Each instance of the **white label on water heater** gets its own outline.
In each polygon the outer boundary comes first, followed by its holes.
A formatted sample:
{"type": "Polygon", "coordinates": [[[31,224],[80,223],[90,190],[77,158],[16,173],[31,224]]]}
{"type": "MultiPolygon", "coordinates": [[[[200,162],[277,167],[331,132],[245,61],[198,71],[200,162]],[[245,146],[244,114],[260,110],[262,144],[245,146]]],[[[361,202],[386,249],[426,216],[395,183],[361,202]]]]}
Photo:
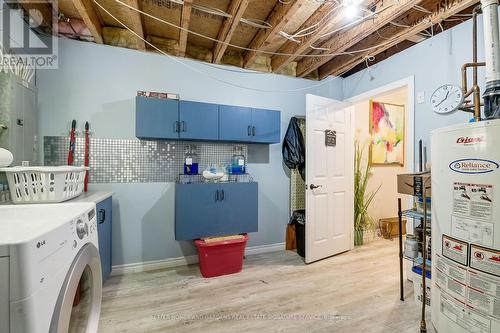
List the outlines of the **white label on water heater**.
{"type": "Polygon", "coordinates": [[[449,260],[442,257],[436,253],[437,260],[436,261],[436,269],[440,271],[450,277],[463,284],[466,284],[467,280],[467,272],[466,268],[458,265],[449,260]]]}
{"type": "Polygon", "coordinates": [[[467,302],[468,306],[473,308],[496,319],[500,319],[500,299],[491,296],[474,289],[468,287],[467,298],[467,302]]]}
{"type": "Polygon", "coordinates": [[[454,182],[453,215],[469,218],[491,221],[493,208],[493,185],[471,184],[454,182]]]}
{"type": "Polygon", "coordinates": [[[452,236],[467,240],[473,243],[488,246],[493,246],[493,239],[494,225],[493,223],[477,221],[458,217],[452,215],[452,236]]]}
{"type": "Polygon", "coordinates": [[[471,270],[469,270],[467,285],[472,288],[481,292],[487,294],[500,298],[500,279],[488,274],[485,274],[471,270]]]}
{"type": "Polygon", "coordinates": [[[491,320],[466,308],[464,304],[453,299],[453,297],[449,296],[444,293],[441,293],[440,302],[440,311],[447,317],[452,321],[463,328],[468,332],[479,333],[491,333],[491,320]]]}
{"type": "Polygon", "coordinates": [[[493,212],[493,186],[482,184],[472,184],[455,182],[453,186],[452,234],[452,236],[478,244],[489,246],[493,246],[494,224],[492,220],[493,212]]]}
{"type": "Polygon", "coordinates": [[[474,245],[471,245],[470,258],[470,267],[486,273],[488,273],[498,277],[500,277],[500,251],[489,249],[474,245]]]}
{"type": "Polygon", "coordinates": [[[467,267],[468,259],[468,243],[457,240],[446,235],[443,235],[442,242],[442,252],[443,256],[467,267]]]}
{"type": "Polygon", "coordinates": [[[462,302],[465,302],[466,294],[467,289],[465,285],[449,277],[440,271],[436,269],[436,285],[441,288],[445,290],[451,295],[462,302]]]}

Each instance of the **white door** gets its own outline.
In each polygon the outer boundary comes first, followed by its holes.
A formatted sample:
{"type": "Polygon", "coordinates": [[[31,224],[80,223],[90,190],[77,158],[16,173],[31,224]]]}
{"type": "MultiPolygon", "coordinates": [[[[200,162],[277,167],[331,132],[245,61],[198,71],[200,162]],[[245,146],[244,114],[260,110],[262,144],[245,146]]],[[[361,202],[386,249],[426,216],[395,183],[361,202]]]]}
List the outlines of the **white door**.
{"type": "Polygon", "coordinates": [[[352,249],[353,219],[354,210],[353,197],[353,152],[352,123],[351,119],[352,109],[346,103],[308,94],[306,98],[306,254],[305,262],[309,263],[352,249]],[[325,143],[325,134],[327,130],[334,131],[336,135],[336,145],[332,146],[325,143]]]}

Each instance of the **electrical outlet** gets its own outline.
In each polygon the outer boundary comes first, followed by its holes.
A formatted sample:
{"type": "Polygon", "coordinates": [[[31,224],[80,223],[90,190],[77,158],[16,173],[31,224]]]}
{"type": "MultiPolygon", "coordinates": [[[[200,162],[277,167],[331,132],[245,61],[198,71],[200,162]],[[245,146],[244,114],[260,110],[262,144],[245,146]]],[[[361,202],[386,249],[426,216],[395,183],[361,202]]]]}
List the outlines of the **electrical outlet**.
{"type": "Polygon", "coordinates": [[[425,92],[423,91],[419,91],[421,92],[417,92],[417,104],[421,104],[425,103],[425,92]]]}

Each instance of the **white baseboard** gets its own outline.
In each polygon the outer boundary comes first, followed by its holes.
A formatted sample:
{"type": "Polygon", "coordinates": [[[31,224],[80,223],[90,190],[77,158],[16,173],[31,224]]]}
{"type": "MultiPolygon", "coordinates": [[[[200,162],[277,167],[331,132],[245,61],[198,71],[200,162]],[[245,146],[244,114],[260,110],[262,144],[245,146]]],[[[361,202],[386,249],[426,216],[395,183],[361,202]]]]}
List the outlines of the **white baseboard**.
{"type": "MultiPolygon", "coordinates": [[[[112,267],[112,276],[119,275],[163,269],[194,264],[198,263],[198,255],[192,255],[190,256],[186,256],[174,258],[135,263],[120,265],[116,265],[112,267]]],[[[285,250],[285,243],[275,243],[275,244],[247,247],[245,251],[245,255],[252,255],[280,251],[285,250]]]]}
{"type": "Polygon", "coordinates": [[[266,253],[272,252],[283,251],[285,250],[285,244],[283,241],[282,243],[278,243],[266,245],[247,247],[245,251],[245,255],[252,255],[266,253]]]}

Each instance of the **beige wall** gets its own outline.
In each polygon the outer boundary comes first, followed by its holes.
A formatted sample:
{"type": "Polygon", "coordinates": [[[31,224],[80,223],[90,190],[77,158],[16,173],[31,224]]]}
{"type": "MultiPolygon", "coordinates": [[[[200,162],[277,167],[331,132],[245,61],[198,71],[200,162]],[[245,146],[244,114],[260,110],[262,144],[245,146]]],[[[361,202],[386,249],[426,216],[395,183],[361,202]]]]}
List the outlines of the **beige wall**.
{"type": "MultiPolygon", "coordinates": [[[[407,152],[405,152],[405,167],[397,166],[373,166],[372,173],[369,181],[368,188],[371,192],[381,186],[368,212],[374,218],[377,228],[379,218],[393,217],[397,217],[397,200],[398,196],[397,189],[397,174],[405,172],[406,163],[408,163],[407,156],[407,152]]],[[[369,153],[368,144],[370,138],[369,131],[369,99],[355,104],[355,132],[356,139],[365,147],[364,154],[365,163],[367,162],[369,153]]],[[[407,88],[405,87],[386,93],[371,97],[376,101],[396,104],[405,105],[405,128],[406,132],[405,140],[408,140],[407,111],[407,88]]]]}

